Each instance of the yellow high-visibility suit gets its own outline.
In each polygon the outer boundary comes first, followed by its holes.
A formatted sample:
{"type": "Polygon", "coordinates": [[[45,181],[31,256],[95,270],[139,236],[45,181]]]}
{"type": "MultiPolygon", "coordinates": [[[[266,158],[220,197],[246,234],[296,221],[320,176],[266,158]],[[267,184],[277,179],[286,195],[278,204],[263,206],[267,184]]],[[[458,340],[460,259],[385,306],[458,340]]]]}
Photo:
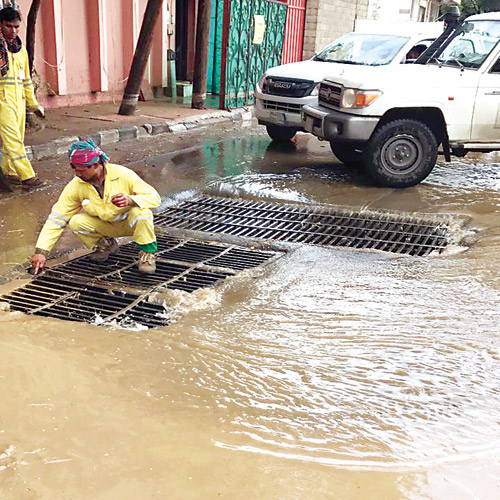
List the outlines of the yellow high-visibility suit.
{"type": "Polygon", "coordinates": [[[0,135],[2,142],[2,163],[1,167],[4,175],[16,176],[22,181],[26,180],[35,176],[35,172],[27,156],[24,144],[26,103],[29,108],[37,109],[39,105],[34,93],[34,89],[29,70],[28,56],[25,48],[21,47],[20,52],[14,53],[7,50],[9,61],[9,69],[5,76],[0,76],[0,135]]]}
{"type": "Polygon", "coordinates": [[[160,206],[161,199],[157,191],[143,180],[134,172],[126,167],[115,164],[106,163],[103,195],[102,199],[95,186],[76,177],[69,182],[62,192],[43,227],[36,244],[37,249],[49,252],[61,236],[63,230],[68,225],[87,248],[92,249],[102,236],[109,237],[133,236],[133,240],[140,245],[146,245],[156,242],[156,237],[154,232],[153,215],[151,209],[160,206]],[[135,206],[118,207],[110,201],[113,196],[120,193],[128,195],[135,206]]]}

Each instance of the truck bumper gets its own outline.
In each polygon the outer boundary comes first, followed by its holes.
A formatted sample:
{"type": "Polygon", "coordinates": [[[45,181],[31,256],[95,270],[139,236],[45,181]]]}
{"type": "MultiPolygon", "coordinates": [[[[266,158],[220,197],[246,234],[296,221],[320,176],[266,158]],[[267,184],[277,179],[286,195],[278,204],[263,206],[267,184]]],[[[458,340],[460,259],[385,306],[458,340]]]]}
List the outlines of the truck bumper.
{"type": "Polygon", "coordinates": [[[372,117],[353,115],[321,107],[315,107],[307,105],[303,106],[301,116],[304,129],[318,137],[329,141],[334,140],[351,141],[368,141],[376,127],[380,119],[379,117],[372,117]]]}
{"type": "Polygon", "coordinates": [[[260,124],[265,125],[274,125],[302,130],[301,107],[305,104],[312,104],[317,102],[317,97],[308,96],[303,98],[285,98],[278,96],[263,94],[255,90],[255,99],[254,114],[260,124]]]}

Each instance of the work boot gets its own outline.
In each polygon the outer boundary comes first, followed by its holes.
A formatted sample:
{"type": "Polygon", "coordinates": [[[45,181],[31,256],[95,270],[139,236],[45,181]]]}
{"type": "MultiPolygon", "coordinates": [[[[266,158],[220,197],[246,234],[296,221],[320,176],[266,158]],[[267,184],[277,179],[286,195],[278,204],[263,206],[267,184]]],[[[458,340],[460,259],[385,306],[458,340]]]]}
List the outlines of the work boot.
{"type": "Polygon", "coordinates": [[[12,176],[5,176],[0,170],[0,190],[5,191],[13,192],[14,191],[16,186],[11,182],[10,181],[10,177],[12,176]]]}
{"type": "Polygon", "coordinates": [[[31,178],[30,178],[21,182],[21,185],[22,189],[28,191],[39,188],[45,184],[41,179],[36,176],[31,178]]]}
{"type": "Polygon", "coordinates": [[[139,253],[139,259],[138,270],[140,273],[149,274],[156,272],[156,258],[155,253],[141,251],[139,253]]]}
{"type": "Polygon", "coordinates": [[[114,238],[102,237],[96,244],[94,247],[94,252],[89,255],[89,259],[95,262],[104,262],[112,255],[116,254],[119,250],[119,246],[117,242],[114,238]]]}
{"type": "Polygon", "coordinates": [[[15,175],[7,175],[6,178],[9,183],[14,186],[21,186],[22,183],[20,179],[15,175]]]}

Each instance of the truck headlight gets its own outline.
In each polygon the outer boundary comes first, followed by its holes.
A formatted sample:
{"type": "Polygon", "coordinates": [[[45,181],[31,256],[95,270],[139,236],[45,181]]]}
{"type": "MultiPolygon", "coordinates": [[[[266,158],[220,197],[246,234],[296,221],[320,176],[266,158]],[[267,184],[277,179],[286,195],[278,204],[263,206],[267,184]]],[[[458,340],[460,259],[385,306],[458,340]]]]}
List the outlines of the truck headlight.
{"type": "Polygon", "coordinates": [[[359,109],[364,108],[368,106],[374,102],[383,92],[373,90],[369,91],[353,89],[348,88],[343,90],[340,105],[342,108],[351,109],[359,109]]]}
{"type": "Polygon", "coordinates": [[[312,96],[317,96],[319,92],[320,84],[322,83],[317,83],[319,84],[316,84],[310,94],[312,96]]]}
{"type": "Polygon", "coordinates": [[[266,74],[264,73],[259,79],[257,83],[257,86],[258,90],[263,91],[264,87],[264,85],[266,78],[266,74]]]}

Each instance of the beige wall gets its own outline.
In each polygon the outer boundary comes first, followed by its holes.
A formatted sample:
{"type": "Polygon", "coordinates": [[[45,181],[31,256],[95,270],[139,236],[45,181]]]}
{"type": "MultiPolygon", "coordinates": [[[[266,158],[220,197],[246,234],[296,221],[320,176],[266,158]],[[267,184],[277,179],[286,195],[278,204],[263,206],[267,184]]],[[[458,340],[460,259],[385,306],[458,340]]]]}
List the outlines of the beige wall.
{"type": "Polygon", "coordinates": [[[367,17],[369,0],[308,0],[306,6],[306,16],[303,59],[310,58],[313,54],[333,40],[344,34],[353,30],[355,18],[366,19],[367,17]]]}

